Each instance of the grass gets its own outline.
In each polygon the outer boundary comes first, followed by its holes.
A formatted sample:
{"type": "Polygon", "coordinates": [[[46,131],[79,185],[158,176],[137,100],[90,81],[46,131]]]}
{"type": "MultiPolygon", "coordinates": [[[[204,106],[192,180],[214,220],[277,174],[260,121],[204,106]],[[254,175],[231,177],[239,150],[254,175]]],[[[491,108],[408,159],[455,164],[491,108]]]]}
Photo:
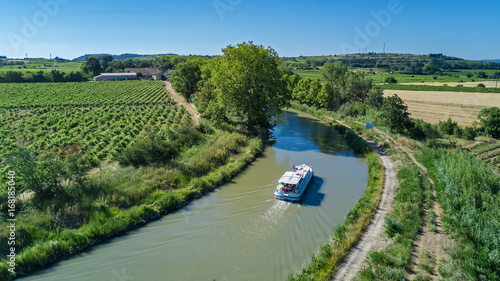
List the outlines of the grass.
{"type": "Polygon", "coordinates": [[[417,159],[427,167],[429,174],[434,179],[438,199],[444,211],[443,224],[445,230],[458,238],[458,244],[450,253],[451,260],[440,270],[440,274],[447,279],[496,280],[500,279],[500,239],[500,211],[500,176],[477,157],[469,153],[458,150],[452,153],[443,150],[431,149],[424,149],[416,154],[417,159]]]}
{"type": "Polygon", "coordinates": [[[397,175],[399,185],[396,189],[396,194],[393,204],[393,209],[389,215],[385,218],[386,226],[385,232],[392,241],[389,245],[378,251],[371,251],[368,258],[368,266],[356,276],[356,280],[406,280],[406,271],[411,263],[411,257],[412,245],[417,233],[421,228],[421,219],[420,215],[423,211],[424,192],[430,188],[430,183],[420,169],[405,162],[397,175]]]}
{"type": "Polygon", "coordinates": [[[310,78],[315,79],[320,78],[321,80],[321,71],[319,70],[293,70],[294,73],[298,75],[302,78],[310,78]]]}

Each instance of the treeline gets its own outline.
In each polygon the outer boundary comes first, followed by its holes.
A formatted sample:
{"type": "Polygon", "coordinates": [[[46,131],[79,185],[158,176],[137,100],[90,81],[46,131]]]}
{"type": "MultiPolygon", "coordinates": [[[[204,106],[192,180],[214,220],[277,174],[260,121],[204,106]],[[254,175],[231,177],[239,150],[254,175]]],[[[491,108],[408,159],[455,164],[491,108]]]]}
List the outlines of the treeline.
{"type": "Polygon", "coordinates": [[[151,68],[155,67],[164,72],[167,79],[176,65],[187,60],[189,56],[169,55],[164,55],[152,58],[144,58],[120,60],[116,60],[110,55],[101,55],[99,56],[90,56],[85,58],[85,62],[81,66],[81,71],[88,76],[95,76],[104,73],[116,73],[123,72],[125,68],[151,68]]]}
{"type": "MultiPolygon", "coordinates": [[[[465,60],[447,56],[440,54],[431,54],[427,56],[421,55],[385,54],[358,54],[354,55],[347,55],[335,58],[335,61],[340,61],[347,66],[355,68],[379,68],[386,69],[393,72],[400,72],[408,74],[434,74],[440,72],[445,72],[460,69],[496,69],[500,70],[500,63],[465,60]]],[[[282,58],[283,66],[292,69],[312,69],[320,67],[332,60],[326,56],[322,57],[304,57],[302,56],[298,58],[291,57],[282,58]]]]}
{"type": "Polygon", "coordinates": [[[64,73],[57,70],[53,70],[49,72],[40,71],[36,72],[30,72],[12,71],[10,70],[4,73],[0,73],[0,83],[27,83],[50,82],[76,82],[89,81],[80,71],[76,71],[68,73],[64,73]]]}

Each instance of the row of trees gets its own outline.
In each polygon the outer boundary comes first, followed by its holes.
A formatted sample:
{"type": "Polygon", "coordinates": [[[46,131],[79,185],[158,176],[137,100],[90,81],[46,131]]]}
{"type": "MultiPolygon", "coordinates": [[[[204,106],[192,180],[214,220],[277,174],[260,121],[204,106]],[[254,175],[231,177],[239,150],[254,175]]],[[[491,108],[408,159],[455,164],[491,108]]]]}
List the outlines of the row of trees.
{"type": "Polygon", "coordinates": [[[69,73],[63,73],[57,70],[53,70],[49,72],[40,71],[34,72],[8,71],[2,74],[0,72],[0,83],[26,83],[49,82],[76,82],[89,81],[81,72],[77,71],[69,73]]]}
{"type": "Polygon", "coordinates": [[[134,60],[130,59],[124,60],[113,60],[112,55],[102,55],[100,56],[90,56],[85,58],[85,62],[81,66],[81,71],[89,76],[95,76],[102,73],[123,72],[125,68],[147,68],[158,67],[162,71],[167,72],[175,67],[178,63],[186,61],[188,57],[175,55],[162,55],[161,57],[144,59],[144,58],[134,60]]]}

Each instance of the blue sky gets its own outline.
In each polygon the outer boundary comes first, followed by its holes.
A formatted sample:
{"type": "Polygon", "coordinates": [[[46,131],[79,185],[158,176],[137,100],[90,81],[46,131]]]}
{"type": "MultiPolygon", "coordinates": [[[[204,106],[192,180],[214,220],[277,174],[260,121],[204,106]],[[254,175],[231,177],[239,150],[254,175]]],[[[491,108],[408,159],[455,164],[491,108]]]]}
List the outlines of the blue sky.
{"type": "Polygon", "coordinates": [[[114,54],[129,53],[152,54],[162,53],[193,54],[221,54],[221,49],[228,45],[251,40],[257,44],[273,47],[280,56],[325,55],[359,52],[382,52],[385,43],[387,52],[424,54],[438,53],[470,59],[500,59],[500,0],[478,1],[450,0],[433,1],[429,0],[339,0],[322,1],[204,0],[129,1],[125,0],[35,0],[2,0],[0,4],[0,55],[11,57],[42,57],[57,56],[71,59],[87,53],[109,53],[114,54]]]}

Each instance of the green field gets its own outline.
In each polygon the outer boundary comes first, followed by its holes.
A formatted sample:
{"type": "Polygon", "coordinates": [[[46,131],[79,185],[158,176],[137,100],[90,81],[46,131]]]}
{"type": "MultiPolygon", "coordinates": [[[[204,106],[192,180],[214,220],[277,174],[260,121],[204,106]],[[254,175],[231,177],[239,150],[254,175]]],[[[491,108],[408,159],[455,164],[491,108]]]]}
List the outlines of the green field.
{"type": "Polygon", "coordinates": [[[116,155],[124,149],[147,126],[167,127],[189,117],[184,108],[175,106],[163,87],[163,83],[154,81],[126,81],[122,82],[76,83],[12,84],[0,84],[0,129],[3,137],[0,141],[0,155],[15,148],[18,143],[22,143],[36,150],[56,151],[60,152],[66,148],[75,145],[84,152],[93,155],[95,163],[112,155],[116,155]]]}
{"type": "Polygon", "coordinates": [[[0,108],[38,107],[67,105],[76,106],[102,105],[117,104],[147,104],[168,101],[169,97],[164,88],[163,82],[159,81],[121,81],[119,82],[92,82],[84,83],[80,82],[64,83],[10,83],[0,84],[0,108]]]}
{"type": "MultiPolygon", "coordinates": [[[[354,71],[359,71],[364,73],[372,79],[374,83],[383,83],[387,77],[393,77],[400,83],[408,83],[431,82],[468,82],[489,81],[493,79],[489,78],[477,78],[477,72],[482,71],[489,75],[499,71],[493,70],[463,70],[455,72],[450,72],[451,76],[447,75],[440,76],[430,75],[420,75],[398,74],[394,74],[386,73],[382,70],[378,69],[363,69],[358,68],[354,71]],[[471,73],[475,76],[469,78],[467,77],[467,73],[471,73]]],[[[315,79],[321,77],[321,70],[298,70],[293,70],[293,72],[303,78],[310,78],[315,79]]]]}
{"type": "Polygon", "coordinates": [[[81,62],[74,62],[66,61],[60,62],[52,60],[44,59],[37,59],[35,60],[9,60],[9,62],[19,63],[20,64],[8,65],[0,65],[0,74],[9,71],[16,71],[26,73],[35,73],[41,71],[45,72],[49,72],[53,70],[57,70],[63,73],[68,73],[78,71],[80,71],[81,62]]]}

